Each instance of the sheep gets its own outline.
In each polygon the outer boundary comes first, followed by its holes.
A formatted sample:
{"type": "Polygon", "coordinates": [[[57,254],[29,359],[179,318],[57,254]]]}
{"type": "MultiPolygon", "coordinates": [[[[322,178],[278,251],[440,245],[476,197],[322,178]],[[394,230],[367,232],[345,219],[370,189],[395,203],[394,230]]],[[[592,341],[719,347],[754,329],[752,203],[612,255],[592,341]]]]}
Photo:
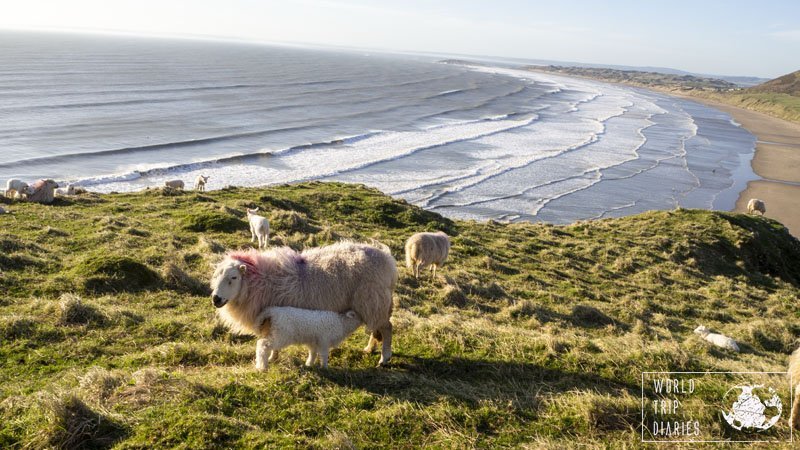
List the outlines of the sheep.
{"type": "Polygon", "coordinates": [[[735,340],[727,336],[716,333],[711,333],[707,327],[700,325],[693,331],[702,337],[702,338],[718,347],[730,350],[738,353],[740,350],[735,340]]]}
{"type": "Polygon", "coordinates": [[[747,204],[748,214],[755,214],[756,211],[760,212],[762,216],[765,214],[766,210],[765,202],[759,199],[751,198],[747,204]]]}
{"type": "Polygon", "coordinates": [[[185,185],[183,181],[181,180],[169,180],[165,182],[165,187],[170,188],[183,190],[185,185]]]}
{"type": "Polygon", "coordinates": [[[71,196],[76,195],[76,189],[74,185],[72,184],[68,184],[66,188],[62,188],[56,189],[56,194],[63,196],[71,196]]]}
{"type": "Polygon", "coordinates": [[[794,396],[790,419],[792,426],[796,429],[800,429],[800,348],[797,348],[792,354],[789,361],[788,371],[787,375],[788,375],[793,386],[794,392],[794,396]]]}
{"type": "Polygon", "coordinates": [[[344,313],[337,313],[332,311],[304,309],[291,307],[268,307],[262,312],[257,321],[263,323],[260,327],[263,338],[258,340],[257,345],[255,367],[259,370],[263,371],[267,369],[267,364],[277,359],[280,350],[290,345],[297,344],[305,344],[309,350],[305,365],[312,366],[319,357],[321,367],[328,367],[329,350],[336,347],[357,328],[363,323],[354,311],[349,310],[344,313]]]}
{"type": "Polygon", "coordinates": [[[196,190],[202,192],[206,191],[205,190],[205,186],[210,176],[197,175],[199,176],[196,178],[195,189],[196,190]]]}
{"type": "Polygon", "coordinates": [[[247,214],[251,235],[251,242],[255,242],[258,239],[259,248],[266,248],[268,245],[270,228],[268,219],[262,216],[256,214],[259,210],[259,208],[251,209],[247,208],[247,214]]]}
{"type": "Polygon", "coordinates": [[[397,281],[396,263],[387,246],[378,247],[360,243],[344,241],[329,246],[307,249],[300,253],[288,247],[276,248],[263,252],[254,249],[230,252],[217,265],[211,279],[212,301],[223,323],[235,332],[255,335],[265,339],[259,318],[265,309],[271,306],[288,306],[341,313],[350,310],[355,311],[371,333],[365,351],[372,352],[378,342],[382,342],[380,365],[386,365],[391,357],[392,325],[390,320],[393,306],[392,297],[397,281]]]}
{"type": "Polygon", "coordinates": [[[450,247],[450,243],[448,235],[440,231],[435,233],[427,232],[417,233],[411,236],[407,241],[405,245],[406,267],[413,270],[415,278],[419,278],[420,269],[426,266],[430,265],[435,279],[437,267],[441,267],[447,258],[450,247]]]}
{"type": "Polygon", "coordinates": [[[19,195],[26,195],[30,193],[28,184],[18,179],[8,179],[7,182],[7,186],[5,192],[5,196],[13,198],[19,195]]]}
{"type": "Polygon", "coordinates": [[[55,198],[55,191],[59,186],[53,179],[40,179],[31,186],[32,191],[28,196],[29,201],[47,204],[52,203],[55,198]]]}

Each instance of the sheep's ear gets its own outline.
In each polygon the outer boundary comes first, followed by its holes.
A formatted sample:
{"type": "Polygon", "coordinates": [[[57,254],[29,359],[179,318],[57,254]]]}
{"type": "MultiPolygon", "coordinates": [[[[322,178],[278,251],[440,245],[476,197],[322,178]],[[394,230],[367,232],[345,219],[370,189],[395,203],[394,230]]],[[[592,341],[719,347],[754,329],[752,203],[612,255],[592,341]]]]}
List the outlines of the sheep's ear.
{"type": "Polygon", "coordinates": [[[243,264],[238,266],[239,271],[244,274],[245,273],[247,272],[247,266],[243,264]]]}
{"type": "Polygon", "coordinates": [[[258,212],[260,209],[260,207],[255,207],[257,208],[253,209],[253,212],[258,212]]]}

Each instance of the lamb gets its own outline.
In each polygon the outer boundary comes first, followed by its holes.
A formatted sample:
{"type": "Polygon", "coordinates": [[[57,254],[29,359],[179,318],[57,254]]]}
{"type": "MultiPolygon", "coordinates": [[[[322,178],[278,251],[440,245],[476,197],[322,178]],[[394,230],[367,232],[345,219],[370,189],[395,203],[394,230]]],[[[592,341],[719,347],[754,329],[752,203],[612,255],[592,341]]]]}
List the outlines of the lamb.
{"type": "Polygon", "coordinates": [[[406,264],[407,268],[412,269],[415,277],[419,279],[420,269],[430,265],[432,269],[434,279],[436,275],[436,269],[442,266],[447,258],[450,247],[450,243],[448,235],[443,232],[439,231],[434,233],[428,232],[417,233],[411,236],[407,241],[405,245],[406,264]]]}
{"type": "Polygon", "coordinates": [[[765,214],[766,210],[765,202],[759,199],[751,198],[747,204],[748,214],[755,214],[756,211],[760,212],[762,216],[765,214]]]}
{"type": "Polygon", "coordinates": [[[53,179],[40,179],[31,186],[32,191],[28,196],[29,201],[47,204],[52,203],[55,198],[55,191],[59,186],[53,179]]]}
{"type": "Polygon", "coordinates": [[[371,333],[365,352],[372,352],[378,342],[382,342],[380,365],[386,365],[391,357],[392,324],[390,320],[393,306],[392,296],[397,280],[396,261],[384,244],[379,247],[346,241],[323,247],[307,249],[300,253],[288,247],[276,248],[263,252],[253,249],[228,253],[216,267],[211,283],[212,299],[221,320],[235,332],[251,334],[266,339],[259,317],[270,306],[284,306],[341,313],[353,309],[371,333]]]}
{"type": "Polygon", "coordinates": [[[62,188],[56,189],[56,194],[64,196],[69,196],[76,195],[76,190],[74,185],[72,184],[68,184],[66,188],[62,188]]]}
{"type": "Polygon", "coordinates": [[[199,176],[196,178],[195,189],[196,190],[202,192],[206,191],[205,190],[205,186],[210,176],[197,175],[199,176]]]}
{"type": "Polygon", "coordinates": [[[262,322],[261,329],[261,335],[266,336],[258,340],[257,345],[255,366],[259,370],[266,370],[268,362],[276,361],[279,351],[290,345],[297,344],[305,344],[309,350],[305,365],[312,366],[319,357],[321,367],[328,367],[329,350],[336,347],[357,328],[363,323],[355,312],[351,310],[341,313],[330,311],[304,309],[292,307],[268,307],[262,312],[257,321],[262,322]]]}
{"type": "Polygon", "coordinates": [[[9,179],[7,182],[7,187],[5,192],[5,196],[13,198],[19,195],[25,195],[29,194],[29,185],[26,183],[18,179],[9,179]]]}
{"type": "Polygon", "coordinates": [[[169,180],[165,182],[165,187],[170,188],[183,190],[185,185],[183,181],[181,180],[169,180]]]}
{"type": "Polygon", "coordinates": [[[251,209],[247,208],[247,216],[250,228],[251,236],[251,242],[255,242],[257,237],[259,245],[259,248],[267,248],[269,239],[269,234],[270,228],[268,219],[262,216],[256,214],[259,210],[259,208],[251,209]]]}
{"type": "Polygon", "coordinates": [[[800,429],[800,347],[792,353],[789,362],[787,375],[790,377],[790,382],[793,383],[794,395],[793,405],[792,405],[790,422],[795,429],[800,429]]]}
{"type": "Polygon", "coordinates": [[[707,327],[700,325],[693,331],[702,337],[702,338],[718,347],[730,350],[738,353],[740,350],[735,340],[727,336],[716,333],[711,333],[707,327]]]}

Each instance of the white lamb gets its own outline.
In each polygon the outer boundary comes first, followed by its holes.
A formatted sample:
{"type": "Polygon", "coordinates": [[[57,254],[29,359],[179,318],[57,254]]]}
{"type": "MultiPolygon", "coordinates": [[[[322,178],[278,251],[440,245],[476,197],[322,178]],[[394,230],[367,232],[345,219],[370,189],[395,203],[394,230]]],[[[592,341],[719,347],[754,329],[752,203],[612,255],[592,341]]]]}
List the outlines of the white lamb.
{"type": "Polygon", "coordinates": [[[268,307],[261,314],[258,322],[262,322],[259,335],[263,336],[257,341],[256,358],[255,366],[259,370],[266,370],[268,362],[275,361],[278,357],[279,351],[288,346],[302,343],[308,347],[309,352],[305,365],[312,366],[318,358],[322,367],[327,367],[330,349],[338,346],[341,342],[361,325],[362,321],[354,311],[350,310],[344,313],[338,313],[334,311],[305,309],[288,307],[268,307]]]}
{"type": "Polygon", "coordinates": [[[165,186],[169,188],[178,189],[179,189],[183,190],[185,185],[183,181],[181,180],[170,180],[165,182],[165,186]]]}
{"type": "Polygon", "coordinates": [[[259,210],[259,208],[251,209],[247,208],[247,216],[251,233],[251,242],[255,242],[258,238],[259,248],[266,248],[268,245],[270,228],[268,219],[262,216],[256,214],[259,210]]]}
{"type": "Polygon", "coordinates": [[[700,325],[693,331],[707,341],[719,347],[737,352],[741,351],[740,350],[735,340],[727,336],[716,333],[711,333],[707,327],[700,325]]]}
{"type": "Polygon", "coordinates": [[[199,176],[196,178],[195,189],[196,190],[201,192],[205,191],[205,186],[210,176],[197,175],[199,176]]]}
{"type": "Polygon", "coordinates": [[[450,245],[449,236],[443,232],[439,231],[434,233],[428,232],[421,232],[413,235],[406,241],[405,248],[406,264],[407,268],[412,269],[415,277],[418,278],[421,269],[427,266],[431,266],[433,273],[435,279],[437,268],[443,265],[448,256],[450,245]]]}
{"type": "Polygon", "coordinates": [[[63,196],[71,196],[76,195],[76,190],[74,185],[72,184],[68,184],[66,188],[59,188],[55,190],[56,194],[63,196]]]}
{"type": "Polygon", "coordinates": [[[765,214],[766,210],[765,202],[762,200],[754,198],[751,198],[747,204],[748,214],[755,214],[756,211],[760,212],[762,216],[765,214]]]}
{"type": "Polygon", "coordinates": [[[7,182],[7,188],[6,186],[5,196],[13,198],[17,196],[27,195],[30,193],[28,184],[18,179],[9,179],[7,182]]]}

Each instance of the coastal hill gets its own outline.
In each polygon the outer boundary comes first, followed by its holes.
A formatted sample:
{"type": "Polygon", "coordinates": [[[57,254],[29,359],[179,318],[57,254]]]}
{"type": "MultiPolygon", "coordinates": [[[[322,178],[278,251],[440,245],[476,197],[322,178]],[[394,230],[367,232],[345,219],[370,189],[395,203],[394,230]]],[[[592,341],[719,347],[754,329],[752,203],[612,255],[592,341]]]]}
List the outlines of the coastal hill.
{"type": "MultiPolygon", "coordinates": [[[[264,188],[232,188],[202,193],[161,190],[64,198],[49,206],[0,200],[12,214],[0,215],[0,405],[0,447],[114,448],[257,448],[287,446],[319,448],[388,447],[507,447],[566,448],[579,441],[585,448],[638,447],[641,440],[641,371],[783,371],[800,335],[800,244],[781,224],[767,218],[730,213],[680,209],[557,226],[538,223],[512,224],[451,220],[360,185],[312,182],[264,188]],[[443,230],[452,236],[452,256],[433,281],[428,272],[418,281],[402,266],[394,300],[394,357],[389,368],[375,368],[379,356],[362,353],[367,336],[359,330],[331,354],[330,369],[306,369],[303,349],[289,348],[265,374],[253,370],[255,338],[233,335],[216,321],[207,286],[212,266],[226,250],[251,246],[244,210],[257,205],[272,219],[272,243],[299,249],[349,239],[382,241],[401,262],[405,238],[420,230],[443,230]],[[738,340],[741,354],[712,347],[691,331],[701,324],[738,340]]],[[[695,420],[719,424],[716,408],[704,408],[695,420]]],[[[709,382],[698,397],[726,391],[730,386],[709,382]]],[[[770,436],[789,438],[784,426],[770,436]]],[[[745,437],[726,431],[729,439],[745,437]]]]}
{"type": "Polygon", "coordinates": [[[797,97],[800,97],[800,70],[789,74],[782,76],[746,90],[749,92],[755,92],[770,93],[785,94],[797,97]]]}
{"type": "Polygon", "coordinates": [[[657,72],[633,70],[624,70],[607,68],[564,66],[550,65],[548,66],[523,66],[523,70],[547,72],[595,79],[609,82],[630,84],[643,87],[673,90],[692,90],[731,91],[740,89],[737,85],[731,82],[720,79],[699,76],[688,74],[674,74],[657,72]]]}

